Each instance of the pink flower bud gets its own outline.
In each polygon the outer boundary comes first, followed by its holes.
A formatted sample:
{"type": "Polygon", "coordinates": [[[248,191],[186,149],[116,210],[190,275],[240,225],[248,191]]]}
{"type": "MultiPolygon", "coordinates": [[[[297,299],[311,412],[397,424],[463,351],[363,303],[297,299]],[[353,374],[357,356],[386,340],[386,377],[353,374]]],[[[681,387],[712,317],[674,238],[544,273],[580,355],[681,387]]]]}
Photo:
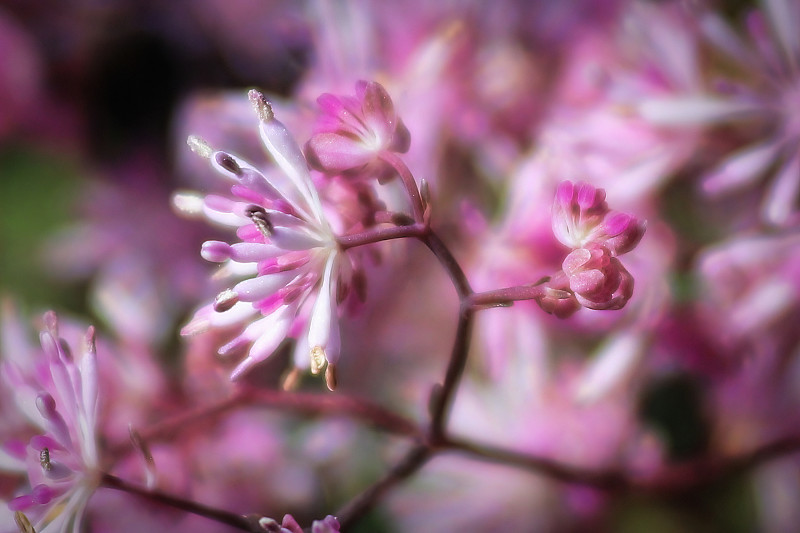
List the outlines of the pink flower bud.
{"type": "Polygon", "coordinates": [[[607,248],[597,245],[591,246],[574,250],[565,258],[562,267],[569,280],[569,286],[580,304],[587,308],[600,310],[609,309],[621,309],[631,297],[633,289],[633,278],[607,248]]]}
{"type": "MultiPolygon", "coordinates": [[[[542,297],[535,299],[542,310],[559,318],[566,318],[570,316],[580,309],[581,305],[566,283],[556,283],[552,285],[548,282],[545,284],[542,297]]],[[[563,281],[567,281],[563,276],[559,276],[563,281]]]]}
{"type": "Polygon", "coordinates": [[[605,218],[598,228],[593,239],[596,242],[601,242],[616,256],[622,255],[634,249],[641,239],[644,234],[646,226],[645,222],[639,220],[635,217],[626,213],[611,212],[605,218]]]}

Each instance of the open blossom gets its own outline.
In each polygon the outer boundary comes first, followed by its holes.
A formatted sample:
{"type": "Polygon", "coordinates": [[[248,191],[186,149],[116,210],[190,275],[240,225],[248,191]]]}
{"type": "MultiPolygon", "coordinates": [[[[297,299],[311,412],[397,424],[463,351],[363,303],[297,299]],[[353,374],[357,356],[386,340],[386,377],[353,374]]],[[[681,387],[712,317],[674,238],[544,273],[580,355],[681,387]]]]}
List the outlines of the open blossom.
{"type": "Polygon", "coordinates": [[[46,329],[40,333],[42,356],[33,361],[24,361],[7,353],[2,365],[2,383],[13,391],[17,405],[43,433],[32,437],[26,447],[20,440],[3,443],[5,454],[17,460],[20,469],[26,471],[31,489],[11,500],[8,505],[11,510],[21,512],[32,519],[32,524],[37,532],[82,532],[84,511],[89,499],[99,485],[100,475],[96,431],[98,400],[97,368],[93,328],[89,328],[80,353],[74,354],[64,340],[59,337],[56,316],[52,312],[45,315],[46,329]]]}
{"type": "Polygon", "coordinates": [[[287,336],[296,336],[295,365],[299,368],[310,368],[315,375],[327,364],[326,379],[331,389],[335,384],[334,366],[340,356],[340,346],[337,302],[347,290],[341,280],[350,273],[350,265],[337,243],[336,237],[326,217],[301,150],[282,123],[275,118],[270,105],[258,91],[251,91],[250,96],[259,117],[261,139],[281,173],[267,176],[244,161],[228,153],[214,150],[198,138],[190,138],[189,142],[193,149],[210,160],[214,168],[233,182],[231,189],[233,199],[210,194],[202,200],[179,194],[174,201],[180,210],[200,212],[212,221],[235,228],[241,242],[230,244],[218,241],[207,241],[202,248],[202,256],[209,261],[225,263],[225,271],[234,276],[248,276],[218,295],[214,302],[203,307],[183,330],[183,334],[195,334],[212,327],[221,327],[250,322],[234,339],[219,349],[221,355],[234,354],[248,347],[247,355],[233,370],[231,378],[237,379],[253,366],[269,357],[287,336]],[[263,315],[253,320],[255,314],[263,315]]]}
{"type": "Polygon", "coordinates": [[[310,164],[313,168],[328,173],[339,173],[361,169],[378,158],[383,151],[403,153],[409,149],[410,133],[396,114],[391,98],[385,89],[377,82],[358,81],[356,85],[356,96],[337,96],[330,94],[323,94],[317,99],[322,111],[315,126],[314,134],[305,147],[310,164]]]}
{"type": "MultiPolygon", "coordinates": [[[[557,239],[563,244],[573,249],[562,263],[563,272],[566,276],[569,289],[582,306],[592,309],[621,309],[630,298],[633,290],[633,278],[616,257],[632,250],[642,238],[645,230],[645,224],[632,215],[611,211],[605,200],[605,191],[584,183],[574,184],[566,180],[558,186],[552,214],[552,228],[557,239]]],[[[550,303],[545,298],[543,308],[560,316],[568,316],[570,309],[568,299],[556,298],[556,302],[550,303]]],[[[551,291],[564,291],[566,287],[547,285],[551,291]]],[[[561,281],[560,276],[555,276],[553,283],[561,281]]]]}

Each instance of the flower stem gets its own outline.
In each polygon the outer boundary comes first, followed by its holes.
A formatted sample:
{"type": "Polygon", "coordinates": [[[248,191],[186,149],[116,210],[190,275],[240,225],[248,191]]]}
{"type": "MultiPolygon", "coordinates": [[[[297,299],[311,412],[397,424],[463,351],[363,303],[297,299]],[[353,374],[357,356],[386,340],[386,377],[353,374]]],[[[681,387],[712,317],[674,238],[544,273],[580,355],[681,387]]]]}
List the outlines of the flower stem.
{"type": "Polygon", "coordinates": [[[424,208],[420,192],[413,175],[401,158],[394,153],[389,151],[384,151],[379,154],[379,158],[393,167],[397,172],[409,196],[411,202],[415,220],[419,223],[423,221],[424,208]]]}
{"type": "Polygon", "coordinates": [[[422,238],[429,230],[423,224],[418,223],[406,226],[391,226],[372,229],[359,233],[337,237],[338,244],[343,250],[383,241],[402,238],[422,238]]]}
{"type": "Polygon", "coordinates": [[[133,494],[152,502],[178,509],[224,524],[236,529],[254,533],[259,532],[263,533],[263,529],[258,524],[258,520],[231,512],[215,508],[189,500],[181,498],[156,490],[148,490],[137,486],[110,474],[103,474],[101,481],[101,486],[133,494]]]}
{"type": "Polygon", "coordinates": [[[406,455],[388,472],[383,477],[360,494],[337,512],[337,517],[340,523],[342,531],[347,531],[354,523],[368,512],[388,490],[401,481],[411,476],[423,466],[432,455],[431,449],[426,444],[418,444],[408,451],[406,455]]]}

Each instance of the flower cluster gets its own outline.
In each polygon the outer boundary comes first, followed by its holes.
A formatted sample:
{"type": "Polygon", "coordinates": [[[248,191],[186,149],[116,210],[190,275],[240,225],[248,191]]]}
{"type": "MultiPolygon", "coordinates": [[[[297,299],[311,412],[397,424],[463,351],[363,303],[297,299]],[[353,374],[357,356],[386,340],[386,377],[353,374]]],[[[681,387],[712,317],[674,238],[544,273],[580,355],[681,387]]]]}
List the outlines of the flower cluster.
{"type": "Polygon", "coordinates": [[[624,267],[617,257],[632,250],[642,238],[645,230],[645,223],[628,214],[611,211],[605,200],[605,191],[589,184],[564,181],[558,187],[553,207],[552,220],[553,232],[559,242],[572,249],[562,263],[563,276],[556,276],[547,283],[547,294],[538,301],[544,309],[558,316],[567,316],[582,306],[592,310],[621,309],[633,295],[633,278],[624,267]]]}
{"type": "Polygon", "coordinates": [[[36,531],[83,532],[84,511],[89,499],[100,484],[100,467],[96,429],[98,409],[98,377],[93,328],[89,328],[80,351],[74,355],[65,340],[59,337],[57,320],[51,311],[44,316],[45,328],[40,335],[42,354],[31,362],[11,355],[2,361],[2,381],[13,393],[20,410],[28,415],[32,424],[44,432],[31,438],[27,445],[15,439],[4,444],[5,452],[17,461],[17,466],[27,474],[31,490],[9,501],[9,509],[31,516],[36,531]]]}
{"type": "Polygon", "coordinates": [[[194,150],[208,159],[218,172],[234,182],[230,189],[234,199],[209,194],[199,204],[195,198],[184,195],[175,197],[176,206],[185,211],[202,212],[209,220],[235,228],[241,242],[230,244],[219,241],[207,241],[202,248],[202,256],[207,260],[226,264],[226,271],[233,276],[250,276],[220,293],[213,302],[199,310],[192,321],[183,329],[183,334],[195,334],[214,326],[225,326],[248,321],[256,312],[264,316],[246,326],[240,334],[219,349],[221,355],[231,355],[247,349],[247,354],[232,372],[231,379],[238,379],[254,365],[270,356],[288,335],[298,336],[294,360],[296,367],[318,373],[327,365],[326,380],[331,390],[336,386],[335,367],[341,353],[337,304],[347,295],[347,281],[350,265],[340,250],[335,236],[327,219],[301,150],[284,125],[276,119],[271,107],[262,94],[251,90],[250,98],[256,110],[261,140],[282,174],[267,176],[246,162],[226,152],[213,150],[200,139],[192,137],[188,142],[194,150]]]}

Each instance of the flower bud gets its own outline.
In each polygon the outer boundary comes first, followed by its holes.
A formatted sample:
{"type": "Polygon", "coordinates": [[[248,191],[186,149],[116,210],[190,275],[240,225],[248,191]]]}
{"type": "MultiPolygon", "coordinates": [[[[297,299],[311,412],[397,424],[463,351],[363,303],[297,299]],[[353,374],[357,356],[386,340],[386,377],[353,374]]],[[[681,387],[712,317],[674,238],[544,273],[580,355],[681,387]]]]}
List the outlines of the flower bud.
{"type": "Polygon", "coordinates": [[[633,279],[617,258],[613,257],[610,251],[603,246],[593,245],[586,248],[580,248],[572,251],[564,260],[562,267],[569,280],[569,286],[580,304],[587,308],[601,310],[622,308],[632,295],[633,287],[633,279]]]}

